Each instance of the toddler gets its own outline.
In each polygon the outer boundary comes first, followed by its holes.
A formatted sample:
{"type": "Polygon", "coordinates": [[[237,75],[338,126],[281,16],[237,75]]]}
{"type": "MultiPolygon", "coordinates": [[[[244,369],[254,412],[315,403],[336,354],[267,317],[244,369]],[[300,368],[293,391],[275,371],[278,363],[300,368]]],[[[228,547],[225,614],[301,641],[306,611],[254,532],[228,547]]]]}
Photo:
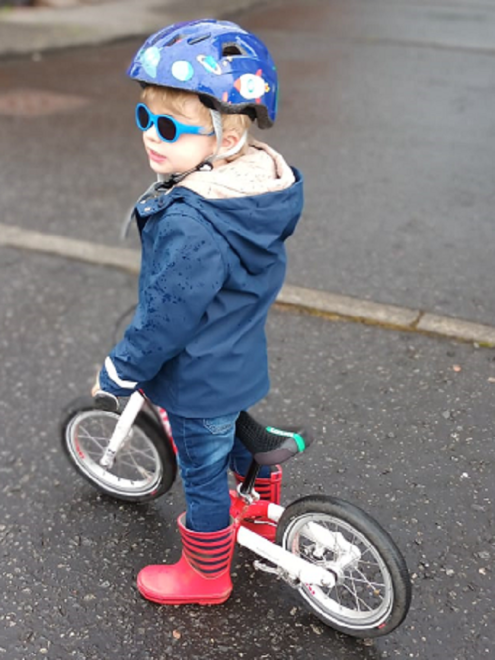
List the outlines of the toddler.
{"type": "MultiPolygon", "coordinates": [[[[138,305],[125,334],[106,359],[94,388],[119,396],[126,396],[141,388],[153,403],[168,410],[186,499],[186,512],[177,519],[184,552],[177,564],[148,566],[138,574],[138,588],[145,598],[163,604],[197,603],[208,604],[225,602],[232,590],[230,571],[236,531],[231,519],[227,469],[232,468],[241,482],[252,456],[234,437],[237,415],[266,396],[269,388],[265,327],[267,313],[282,285],[286,267],[284,241],[293,233],[303,205],[302,178],[274,149],[249,137],[248,130],[253,121],[262,129],[271,127],[277,115],[278,82],[275,64],[263,43],[254,35],[230,22],[206,19],[173,25],[150,37],[136,55],[127,74],[142,85],[142,96],[136,108],[136,124],[142,132],[147,161],[159,179],[136,204],[135,215],[143,246],[138,305]]],[[[264,497],[279,498],[280,467],[273,473],[264,467],[255,485],[264,497]]]]}

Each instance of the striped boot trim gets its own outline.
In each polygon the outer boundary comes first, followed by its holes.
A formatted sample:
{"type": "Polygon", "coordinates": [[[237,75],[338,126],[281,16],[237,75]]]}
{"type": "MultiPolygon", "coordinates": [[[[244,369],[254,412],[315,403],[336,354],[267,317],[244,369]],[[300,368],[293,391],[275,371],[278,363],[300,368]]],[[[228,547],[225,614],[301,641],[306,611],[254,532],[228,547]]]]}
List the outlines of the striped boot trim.
{"type": "MultiPolygon", "coordinates": [[[[276,465],[270,477],[256,479],[254,487],[262,500],[269,501],[280,505],[282,474],[282,469],[280,465],[276,465]]],[[[235,474],[236,483],[243,483],[244,478],[236,473],[235,474]]]]}
{"type": "Polygon", "coordinates": [[[192,568],[209,580],[218,577],[230,569],[235,539],[235,532],[234,525],[216,532],[206,533],[192,531],[185,528],[184,523],[185,517],[181,516],[178,521],[182,542],[184,556],[192,568]]]}

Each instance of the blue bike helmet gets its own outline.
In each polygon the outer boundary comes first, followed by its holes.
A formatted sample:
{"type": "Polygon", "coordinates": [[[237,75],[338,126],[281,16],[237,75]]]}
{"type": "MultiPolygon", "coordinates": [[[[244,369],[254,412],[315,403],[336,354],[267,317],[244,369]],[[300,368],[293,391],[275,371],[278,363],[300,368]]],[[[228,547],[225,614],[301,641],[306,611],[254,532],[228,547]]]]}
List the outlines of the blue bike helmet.
{"type": "Polygon", "coordinates": [[[196,93],[204,104],[211,109],[224,113],[235,114],[246,114],[262,128],[270,128],[276,119],[278,90],[276,67],[265,45],[254,35],[244,30],[233,22],[203,19],[187,22],[177,23],[165,28],[148,38],[134,58],[127,72],[130,77],[144,85],[150,84],[169,87],[196,93]]]}

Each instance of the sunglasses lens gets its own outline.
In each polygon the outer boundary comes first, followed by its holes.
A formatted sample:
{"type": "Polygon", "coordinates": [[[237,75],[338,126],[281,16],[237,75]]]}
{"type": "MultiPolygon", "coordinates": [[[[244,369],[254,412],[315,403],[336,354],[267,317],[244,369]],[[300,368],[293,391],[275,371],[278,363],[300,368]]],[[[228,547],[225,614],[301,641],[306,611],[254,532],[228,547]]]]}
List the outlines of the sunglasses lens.
{"type": "Polygon", "coordinates": [[[147,109],[144,105],[139,105],[137,108],[136,117],[139,128],[143,130],[148,130],[150,123],[150,116],[147,109]]]}
{"type": "Polygon", "coordinates": [[[165,141],[174,141],[176,137],[177,133],[176,126],[172,120],[163,116],[158,118],[157,124],[160,137],[165,141]]]}

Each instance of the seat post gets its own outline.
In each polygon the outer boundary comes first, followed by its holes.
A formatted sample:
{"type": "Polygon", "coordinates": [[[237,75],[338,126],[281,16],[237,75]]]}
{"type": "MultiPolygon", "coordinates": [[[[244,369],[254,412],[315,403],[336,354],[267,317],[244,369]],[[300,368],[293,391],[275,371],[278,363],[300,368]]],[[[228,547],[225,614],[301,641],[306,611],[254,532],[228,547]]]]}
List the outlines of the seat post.
{"type": "Polygon", "coordinates": [[[246,474],[240,487],[239,492],[242,495],[249,495],[254,489],[254,485],[261,468],[261,466],[253,459],[246,474]]]}

